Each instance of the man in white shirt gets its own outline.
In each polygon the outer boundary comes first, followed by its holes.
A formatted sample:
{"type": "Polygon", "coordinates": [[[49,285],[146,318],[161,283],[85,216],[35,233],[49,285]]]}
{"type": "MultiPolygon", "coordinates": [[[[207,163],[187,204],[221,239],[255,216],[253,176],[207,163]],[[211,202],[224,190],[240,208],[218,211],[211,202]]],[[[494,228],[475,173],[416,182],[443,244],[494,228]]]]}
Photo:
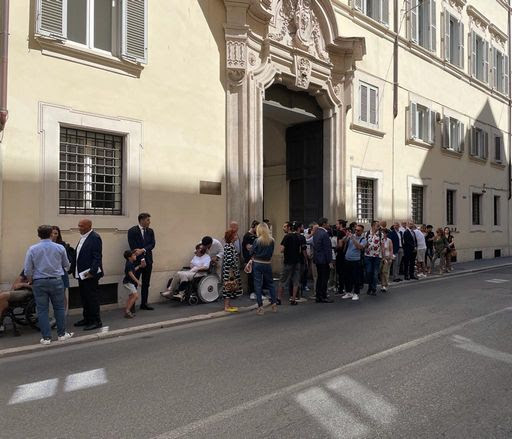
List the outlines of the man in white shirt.
{"type": "Polygon", "coordinates": [[[198,277],[206,275],[209,269],[211,260],[210,256],[206,252],[205,247],[200,244],[197,244],[195,250],[195,255],[190,262],[190,270],[183,270],[179,271],[173,276],[172,281],[167,290],[161,292],[161,295],[166,298],[172,296],[183,301],[184,295],[184,291],[179,291],[177,292],[179,285],[183,282],[191,281],[194,277],[198,277]]]}
{"type": "Polygon", "coordinates": [[[214,264],[216,273],[218,274],[219,278],[221,278],[222,268],[222,262],[224,254],[224,247],[220,241],[209,236],[206,236],[202,238],[201,244],[205,247],[206,251],[211,258],[211,262],[214,264]]]}
{"type": "Polygon", "coordinates": [[[427,248],[425,237],[421,230],[416,227],[414,224],[411,231],[414,232],[417,240],[417,250],[416,261],[417,265],[418,277],[426,277],[425,261],[425,257],[427,248]]]}

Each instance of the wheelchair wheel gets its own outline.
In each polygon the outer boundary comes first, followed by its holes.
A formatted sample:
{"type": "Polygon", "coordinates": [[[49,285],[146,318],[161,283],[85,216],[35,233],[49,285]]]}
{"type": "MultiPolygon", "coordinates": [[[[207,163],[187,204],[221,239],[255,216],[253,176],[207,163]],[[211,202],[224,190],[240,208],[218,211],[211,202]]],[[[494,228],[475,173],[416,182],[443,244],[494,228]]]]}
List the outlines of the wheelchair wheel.
{"type": "Polygon", "coordinates": [[[28,321],[26,320],[25,309],[24,307],[20,306],[16,306],[11,309],[11,311],[9,315],[15,322],[17,324],[24,326],[28,325],[28,321]]]}
{"type": "Polygon", "coordinates": [[[188,301],[189,305],[197,305],[199,301],[198,297],[195,295],[190,295],[188,301]]]}
{"type": "MultiPolygon", "coordinates": [[[[35,299],[31,299],[25,308],[25,319],[32,328],[39,331],[40,328],[38,324],[38,320],[36,306],[35,299]]],[[[49,322],[51,328],[55,328],[56,324],[56,320],[53,316],[49,316],[49,322]]]]}

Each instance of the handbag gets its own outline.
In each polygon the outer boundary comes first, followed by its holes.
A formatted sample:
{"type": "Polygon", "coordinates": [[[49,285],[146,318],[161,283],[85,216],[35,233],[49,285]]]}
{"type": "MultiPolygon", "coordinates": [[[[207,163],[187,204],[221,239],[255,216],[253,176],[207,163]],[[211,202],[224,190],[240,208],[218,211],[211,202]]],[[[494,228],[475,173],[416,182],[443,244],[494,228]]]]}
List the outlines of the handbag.
{"type": "Polygon", "coordinates": [[[233,292],[237,290],[238,288],[238,283],[234,275],[233,270],[230,270],[229,280],[224,281],[223,284],[224,290],[228,292],[233,292]]]}
{"type": "Polygon", "coordinates": [[[244,270],[244,272],[248,274],[251,274],[253,270],[253,261],[252,259],[245,265],[244,270]]]}
{"type": "Polygon", "coordinates": [[[456,257],[457,255],[457,251],[456,249],[452,249],[451,252],[451,257],[456,257]]]}

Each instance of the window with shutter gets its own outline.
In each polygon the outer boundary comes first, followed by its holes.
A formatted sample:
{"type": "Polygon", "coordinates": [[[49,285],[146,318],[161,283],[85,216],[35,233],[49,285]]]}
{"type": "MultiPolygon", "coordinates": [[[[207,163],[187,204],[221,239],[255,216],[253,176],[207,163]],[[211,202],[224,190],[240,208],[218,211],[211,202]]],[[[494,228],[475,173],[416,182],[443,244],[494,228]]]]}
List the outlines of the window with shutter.
{"type": "Polygon", "coordinates": [[[431,144],[435,144],[436,136],[436,125],[437,113],[434,111],[430,110],[428,111],[429,117],[429,129],[428,142],[431,144]]]}
{"type": "Polygon", "coordinates": [[[459,55],[458,66],[462,69],[464,69],[465,62],[464,61],[464,44],[465,40],[464,25],[462,22],[459,22],[459,55]]]}
{"type": "Polygon", "coordinates": [[[484,140],[483,144],[483,148],[481,148],[482,151],[481,158],[487,160],[488,156],[489,144],[489,136],[488,132],[484,132],[483,135],[484,140]]]}
{"type": "Polygon", "coordinates": [[[502,159],[502,142],[503,140],[501,136],[497,135],[495,136],[494,149],[494,161],[498,163],[501,163],[502,159]]]}
{"type": "Polygon", "coordinates": [[[460,132],[459,137],[459,152],[462,153],[463,153],[465,148],[465,144],[466,132],[464,123],[461,122],[459,125],[460,132]]]}
{"type": "Polygon", "coordinates": [[[442,146],[447,149],[451,148],[451,141],[450,137],[451,131],[450,118],[446,116],[443,119],[443,139],[442,146]]]}
{"type": "Polygon", "coordinates": [[[486,40],[486,42],[484,42],[483,51],[484,60],[483,61],[483,76],[482,80],[487,83],[488,82],[489,68],[489,44],[486,40]]]}
{"type": "Polygon", "coordinates": [[[443,20],[443,30],[444,40],[443,45],[444,55],[444,59],[451,62],[451,38],[450,38],[452,31],[452,18],[448,11],[445,10],[443,20]]]}
{"type": "Polygon", "coordinates": [[[410,27],[410,37],[411,41],[418,43],[419,39],[418,31],[419,27],[418,18],[418,0],[411,0],[410,3],[409,19],[410,27]]]}
{"type": "Polygon", "coordinates": [[[378,88],[369,84],[361,82],[359,87],[360,109],[359,119],[360,121],[374,126],[378,126],[379,122],[379,113],[378,88]]]}
{"type": "Polygon", "coordinates": [[[361,84],[360,87],[360,121],[367,122],[368,122],[368,87],[365,85],[361,84]]]}
{"type": "Polygon", "coordinates": [[[37,0],[36,11],[36,32],[41,35],[49,36],[66,39],[66,14],[67,0],[37,0]]]}
{"type": "Polygon", "coordinates": [[[143,63],[147,63],[147,0],[123,0],[122,5],[122,22],[123,26],[122,39],[122,56],[123,58],[143,63]]]}
{"type": "Polygon", "coordinates": [[[429,21],[429,48],[432,52],[436,52],[437,31],[436,18],[437,20],[436,13],[436,0],[430,0],[430,5],[429,10],[430,14],[429,21]]]}
{"type": "Polygon", "coordinates": [[[147,0],[37,0],[36,14],[36,31],[37,35],[56,37],[62,40],[76,43],[72,46],[78,49],[81,45],[85,50],[89,49],[97,55],[119,56],[130,61],[145,63],[147,59],[147,0]]]}

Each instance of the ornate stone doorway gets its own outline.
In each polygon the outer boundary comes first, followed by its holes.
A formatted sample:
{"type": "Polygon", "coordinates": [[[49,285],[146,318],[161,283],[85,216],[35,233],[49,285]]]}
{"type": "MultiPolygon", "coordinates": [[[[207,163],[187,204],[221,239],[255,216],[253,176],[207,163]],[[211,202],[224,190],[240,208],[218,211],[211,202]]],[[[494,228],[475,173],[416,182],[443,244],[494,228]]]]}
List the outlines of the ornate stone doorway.
{"type": "Polygon", "coordinates": [[[335,17],[330,0],[225,0],[227,14],[226,34],[227,102],[227,161],[226,165],[227,199],[227,220],[239,220],[242,227],[246,227],[251,219],[263,217],[263,105],[266,89],[273,84],[281,84],[292,90],[305,91],[315,97],[323,112],[323,212],[327,217],[334,219],[345,212],[342,194],[344,177],[344,109],[351,104],[351,82],[356,61],[361,59],[365,52],[364,40],[360,38],[344,38],[339,35],[335,17]]]}

